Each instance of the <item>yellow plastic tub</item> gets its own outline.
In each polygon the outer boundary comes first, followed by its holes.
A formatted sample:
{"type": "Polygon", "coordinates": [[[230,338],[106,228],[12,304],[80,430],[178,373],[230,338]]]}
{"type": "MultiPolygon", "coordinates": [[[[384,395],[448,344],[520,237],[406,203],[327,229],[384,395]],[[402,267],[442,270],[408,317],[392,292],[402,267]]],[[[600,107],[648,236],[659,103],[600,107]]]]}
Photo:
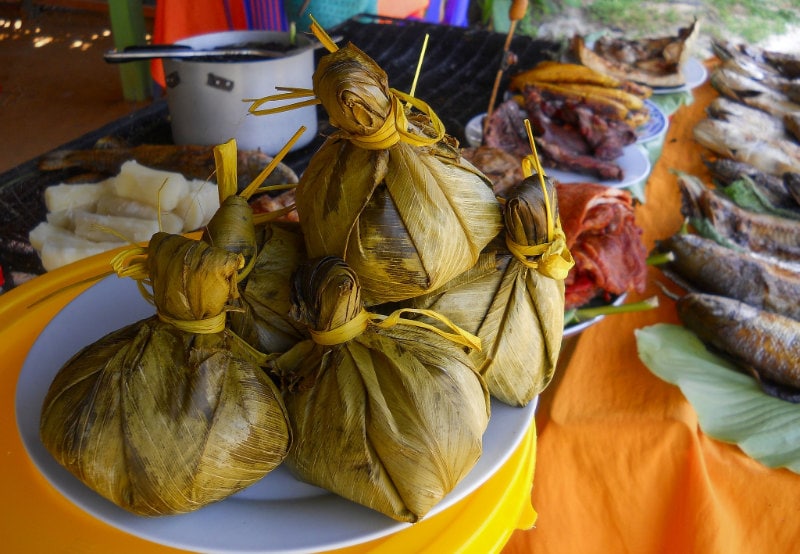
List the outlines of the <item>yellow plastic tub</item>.
{"type": "MultiPolygon", "coordinates": [[[[173,548],[148,541],[115,528],[86,513],[58,492],[38,471],[28,456],[17,430],[14,407],[17,378],[29,350],[43,328],[69,301],[94,283],[97,276],[107,271],[111,254],[105,253],[53,271],[0,296],[0,358],[3,362],[0,372],[0,423],[3,469],[0,473],[0,488],[3,492],[0,513],[0,521],[4,522],[4,548],[10,552],[80,552],[84,554],[113,552],[138,554],[182,552],[173,548]]],[[[526,529],[533,526],[537,516],[530,503],[536,455],[536,427],[532,421],[523,440],[504,465],[480,487],[459,502],[434,516],[386,537],[332,552],[343,554],[365,553],[384,554],[399,552],[456,552],[485,554],[499,551],[515,529],[526,529]]]]}

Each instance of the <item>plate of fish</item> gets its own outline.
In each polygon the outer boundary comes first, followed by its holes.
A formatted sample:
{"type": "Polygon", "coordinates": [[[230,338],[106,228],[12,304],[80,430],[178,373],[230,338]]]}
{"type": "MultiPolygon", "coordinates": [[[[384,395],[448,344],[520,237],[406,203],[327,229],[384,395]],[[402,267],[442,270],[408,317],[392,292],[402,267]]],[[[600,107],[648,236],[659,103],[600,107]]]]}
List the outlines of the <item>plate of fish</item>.
{"type": "Polygon", "coordinates": [[[681,68],[685,79],[685,84],[677,87],[653,87],[653,94],[669,94],[689,91],[703,84],[706,80],[708,76],[708,72],[703,63],[695,58],[689,57],[681,68]]]}
{"type": "MultiPolygon", "coordinates": [[[[79,295],[49,322],[30,350],[20,373],[15,398],[17,423],[23,444],[37,469],[63,496],[83,511],[112,526],[144,539],[167,546],[210,553],[254,552],[267,553],[293,553],[339,549],[367,542],[399,531],[409,526],[317,487],[299,481],[281,465],[257,483],[223,500],[187,514],[153,517],[138,516],[119,507],[88,488],[55,460],[45,448],[39,437],[40,412],[44,398],[55,374],[76,351],[113,331],[152,315],[154,308],[144,300],[133,280],[108,276],[79,295]]],[[[511,407],[492,400],[490,423],[483,439],[483,453],[475,467],[426,517],[440,513],[475,491],[503,465],[520,444],[531,423],[536,406],[535,400],[522,408],[511,407]]]]}
{"type": "Polygon", "coordinates": [[[637,139],[638,143],[648,142],[663,137],[667,130],[668,126],[668,119],[664,113],[655,103],[648,99],[643,100],[649,114],[648,120],[636,129],[637,139]]]}

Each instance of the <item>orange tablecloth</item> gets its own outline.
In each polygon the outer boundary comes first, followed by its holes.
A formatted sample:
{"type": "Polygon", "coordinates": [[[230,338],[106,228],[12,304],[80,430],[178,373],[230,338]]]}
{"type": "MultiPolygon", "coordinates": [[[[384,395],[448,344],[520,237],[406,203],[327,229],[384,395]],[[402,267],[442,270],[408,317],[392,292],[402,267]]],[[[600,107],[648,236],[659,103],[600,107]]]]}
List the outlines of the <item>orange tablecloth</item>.
{"type": "MultiPolygon", "coordinates": [[[[539,517],[533,530],[514,532],[503,554],[682,553],[774,553],[797,552],[800,547],[800,476],[786,470],[769,469],[746,456],[738,447],[710,439],[700,430],[696,414],[677,387],[659,380],[638,359],[633,330],[659,322],[678,322],[674,303],[660,294],[661,306],[657,310],[609,317],[582,334],[569,364],[542,396],[536,420],[539,434],[537,470],[531,499],[539,517]]],[[[655,240],[673,234],[682,223],[677,182],[670,169],[678,169],[697,175],[707,175],[698,145],[692,140],[692,128],[716,94],[708,83],[694,91],[695,101],[674,113],[661,156],[647,184],[647,202],[637,208],[637,221],[645,230],[643,239],[649,250],[655,240]]],[[[658,270],[651,268],[649,289],[642,297],[658,294],[657,279],[663,280],[658,270]]]]}
{"type": "MultiPolygon", "coordinates": [[[[748,458],[736,447],[707,438],[699,429],[695,413],[676,387],[659,380],[638,360],[633,330],[658,322],[677,322],[673,303],[663,297],[660,309],[610,317],[583,333],[568,364],[541,397],[536,420],[539,438],[532,502],[539,515],[534,529],[513,532],[503,554],[534,553],[751,553],[796,551],[800,542],[800,527],[795,523],[800,505],[800,476],[785,470],[771,470],[748,458]]],[[[7,552],[177,552],[116,530],[78,510],[50,486],[30,463],[23,463],[25,455],[18,435],[9,432],[4,438],[0,461],[0,537],[7,552]]],[[[647,246],[673,232],[681,225],[678,189],[670,168],[705,175],[698,148],[690,132],[714,94],[709,84],[695,90],[695,103],[680,109],[673,117],[662,154],[647,185],[647,202],[636,210],[647,246]]],[[[19,314],[12,320],[0,319],[0,336],[14,336],[14,344],[1,343],[0,387],[7,401],[12,397],[18,366],[41,328],[79,289],[73,289],[70,294],[58,295],[31,311],[26,304],[5,305],[6,313],[19,314]]],[[[0,411],[0,427],[15,429],[12,404],[0,411]]],[[[75,266],[54,272],[70,271],[70,282],[94,274],[94,268],[88,264],[85,276],[75,266]]],[[[659,271],[653,269],[649,289],[643,296],[658,294],[659,271]]],[[[405,544],[403,550],[417,552],[421,547],[405,544]]],[[[465,526],[477,525],[475,521],[462,521],[465,526]]],[[[509,530],[518,522],[508,521],[509,530]]]]}

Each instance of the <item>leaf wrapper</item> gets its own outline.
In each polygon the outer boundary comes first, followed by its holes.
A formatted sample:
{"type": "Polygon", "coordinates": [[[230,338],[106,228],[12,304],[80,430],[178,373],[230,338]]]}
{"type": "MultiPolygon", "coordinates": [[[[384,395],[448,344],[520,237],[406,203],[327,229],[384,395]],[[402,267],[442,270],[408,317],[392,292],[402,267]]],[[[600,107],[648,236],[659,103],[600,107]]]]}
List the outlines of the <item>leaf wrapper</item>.
{"type": "MultiPolygon", "coordinates": [[[[426,329],[400,325],[385,330],[370,326],[349,340],[333,346],[324,346],[307,339],[274,361],[274,370],[285,379],[284,397],[297,438],[285,463],[299,478],[402,521],[418,521],[472,469],[482,452],[482,436],[489,422],[489,396],[484,382],[475,370],[469,358],[459,346],[426,329]]],[[[295,303],[297,315],[318,331],[333,330],[351,321],[363,309],[356,275],[338,258],[329,257],[297,275],[295,303]]]]}
{"type": "MultiPolygon", "coordinates": [[[[503,242],[495,241],[484,252],[475,266],[441,289],[409,301],[410,306],[429,308],[446,316],[455,324],[477,335],[481,340],[483,348],[470,354],[485,380],[492,396],[509,405],[524,406],[544,390],[554,375],[560,351],[564,324],[564,281],[541,273],[537,259],[521,259],[508,251],[503,242]]],[[[546,244],[548,235],[544,198],[537,178],[530,177],[510,190],[504,215],[506,225],[505,238],[523,246],[546,244]]],[[[558,215],[552,185],[548,180],[548,192],[551,196],[550,203],[558,215]]]]}
{"type": "Polygon", "coordinates": [[[288,223],[281,224],[273,223],[260,228],[264,235],[255,265],[244,282],[240,284],[241,298],[239,304],[241,309],[229,312],[231,329],[259,351],[266,353],[283,353],[300,341],[308,338],[307,328],[291,318],[291,275],[305,258],[304,243],[299,227],[288,223]]]}
{"type": "Polygon", "coordinates": [[[126,510],[142,515],[161,515],[188,512],[224,498],[256,482],[280,463],[288,452],[291,436],[286,412],[280,394],[253,357],[253,350],[227,329],[216,332],[198,333],[182,330],[171,321],[182,322],[218,317],[236,291],[236,273],[242,264],[242,257],[181,236],[158,233],[151,240],[146,261],[158,314],[113,332],[74,355],[59,371],[50,386],[43,405],[40,433],[43,442],[54,458],[89,487],[126,510]]]}
{"type": "Polygon", "coordinates": [[[459,155],[455,140],[445,134],[440,121],[424,103],[389,88],[385,73],[374,61],[351,45],[323,57],[314,75],[314,91],[328,113],[332,124],[339,128],[313,156],[297,187],[297,207],[310,259],[328,255],[342,257],[359,275],[366,306],[401,300],[429,292],[474,265],[482,250],[502,229],[500,209],[488,179],[459,155]]]}

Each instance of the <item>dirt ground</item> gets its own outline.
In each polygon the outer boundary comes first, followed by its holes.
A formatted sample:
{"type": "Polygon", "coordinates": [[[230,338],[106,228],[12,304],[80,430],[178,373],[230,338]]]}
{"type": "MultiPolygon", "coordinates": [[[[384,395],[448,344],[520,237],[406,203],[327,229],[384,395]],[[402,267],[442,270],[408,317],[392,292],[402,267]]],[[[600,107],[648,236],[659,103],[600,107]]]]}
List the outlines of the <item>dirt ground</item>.
{"type": "MultiPolygon", "coordinates": [[[[712,56],[711,44],[712,38],[724,38],[733,43],[747,43],[745,39],[732,33],[718,21],[705,15],[705,10],[701,1],[691,0],[683,2],[677,1],[667,3],[669,9],[685,15],[680,21],[672,24],[666,24],[658,35],[635,28],[611,30],[612,33],[631,37],[640,36],[666,36],[674,34],[678,28],[688,26],[696,16],[700,23],[701,34],[692,46],[692,54],[699,59],[706,59],[712,56]]],[[[604,25],[592,19],[585,9],[567,7],[558,15],[545,17],[538,27],[539,36],[546,38],[559,38],[572,36],[575,34],[588,35],[599,32],[610,32],[604,25]]],[[[773,35],[753,46],[770,50],[800,54],[800,26],[789,27],[784,33],[773,35]]],[[[657,14],[659,8],[664,6],[664,2],[650,2],[645,1],[640,3],[640,9],[649,10],[657,14]]]]}
{"type": "MultiPolygon", "coordinates": [[[[102,53],[113,47],[108,14],[104,12],[58,8],[38,9],[32,14],[24,14],[18,1],[0,0],[0,173],[143,107],[142,103],[124,101],[118,67],[105,63],[102,53]]],[[[550,38],[590,33],[603,29],[598,23],[590,20],[583,11],[568,9],[559,17],[542,24],[539,34],[550,38]]],[[[761,46],[784,51],[800,50],[800,28],[795,28],[780,36],[772,37],[761,46]]],[[[704,26],[702,35],[695,45],[695,56],[703,60],[710,56],[709,38],[715,30],[704,26]]],[[[702,2],[671,2],[671,6],[686,5],[688,23],[702,2]]]]}
{"type": "Polygon", "coordinates": [[[123,100],[121,81],[118,68],[105,62],[102,56],[105,51],[113,48],[108,13],[64,9],[42,10],[30,17],[22,13],[17,3],[0,2],[0,173],[144,106],[123,100]]]}

